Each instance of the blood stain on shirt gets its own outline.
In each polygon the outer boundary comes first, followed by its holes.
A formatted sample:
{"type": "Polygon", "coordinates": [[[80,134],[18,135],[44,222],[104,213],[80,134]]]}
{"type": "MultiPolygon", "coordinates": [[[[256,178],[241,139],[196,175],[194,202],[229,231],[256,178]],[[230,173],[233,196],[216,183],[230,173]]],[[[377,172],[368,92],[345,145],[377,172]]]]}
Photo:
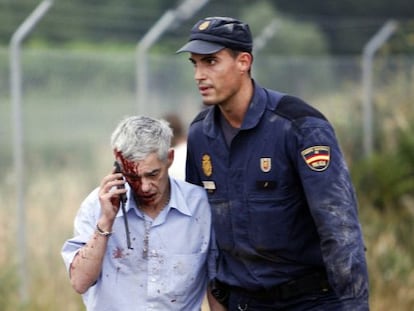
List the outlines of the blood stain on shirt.
{"type": "Polygon", "coordinates": [[[124,257],[123,250],[122,248],[118,247],[116,247],[113,252],[113,258],[119,259],[124,257]]]}

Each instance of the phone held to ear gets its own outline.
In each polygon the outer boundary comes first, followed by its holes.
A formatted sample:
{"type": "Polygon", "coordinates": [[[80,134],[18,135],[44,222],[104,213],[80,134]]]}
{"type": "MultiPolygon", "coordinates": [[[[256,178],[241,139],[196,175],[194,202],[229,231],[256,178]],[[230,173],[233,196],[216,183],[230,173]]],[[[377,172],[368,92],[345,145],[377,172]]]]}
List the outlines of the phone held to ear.
{"type": "MultiPolygon", "coordinates": [[[[114,164],[115,169],[115,173],[122,173],[121,167],[119,163],[117,162],[119,161],[115,161],[114,164]]],[[[120,195],[120,198],[123,203],[125,203],[127,201],[127,197],[125,193],[124,193],[120,195]]],[[[124,189],[125,187],[124,185],[120,185],[116,187],[119,189],[124,189]]]]}
{"type": "MultiPolygon", "coordinates": [[[[131,245],[130,235],[129,228],[126,211],[125,204],[127,200],[127,198],[126,193],[124,193],[120,195],[121,205],[121,210],[122,208],[125,230],[126,236],[126,240],[128,249],[133,249],[131,245]]],[[[115,173],[122,173],[121,167],[119,163],[116,160],[114,163],[115,171],[115,173]]],[[[121,185],[116,188],[121,189],[125,188],[124,185],[121,185]]]]}

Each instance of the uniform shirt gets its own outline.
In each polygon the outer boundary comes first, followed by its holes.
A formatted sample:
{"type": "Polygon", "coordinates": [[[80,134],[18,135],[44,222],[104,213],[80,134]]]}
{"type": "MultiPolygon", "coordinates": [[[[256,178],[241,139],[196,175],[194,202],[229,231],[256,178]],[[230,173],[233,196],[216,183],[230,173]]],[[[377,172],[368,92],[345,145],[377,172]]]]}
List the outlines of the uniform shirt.
{"type": "MultiPolygon", "coordinates": [[[[129,189],[126,207],[129,224],[132,250],[127,248],[124,221],[121,209],[116,217],[113,227],[113,233],[109,238],[101,273],[95,285],[91,286],[83,297],[88,311],[105,311],[180,310],[199,311],[202,303],[207,283],[207,254],[210,239],[211,213],[205,191],[200,187],[171,178],[171,198],[169,203],[154,220],[143,214],[136,206],[129,189]],[[147,256],[143,253],[145,234],[149,231],[147,256]]],[[[100,207],[97,188],[84,201],[75,219],[75,236],[63,244],[62,254],[68,270],[75,255],[93,235],[100,213],[100,207]]]]}
{"type": "Polygon", "coordinates": [[[357,213],[357,202],[346,164],[331,126],[321,113],[297,98],[265,89],[255,84],[254,94],[241,128],[227,146],[220,122],[220,112],[217,106],[205,110],[194,120],[189,129],[186,175],[187,181],[203,186],[207,191],[213,214],[213,225],[220,254],[217,260],[217,278],[225,283],[251,290],[269,288],[318,270],[326,271],[329,281],[339,298],[344,300],[361,299],[363,305],[367,304],[368,280],[362,235],[357,213]]]}

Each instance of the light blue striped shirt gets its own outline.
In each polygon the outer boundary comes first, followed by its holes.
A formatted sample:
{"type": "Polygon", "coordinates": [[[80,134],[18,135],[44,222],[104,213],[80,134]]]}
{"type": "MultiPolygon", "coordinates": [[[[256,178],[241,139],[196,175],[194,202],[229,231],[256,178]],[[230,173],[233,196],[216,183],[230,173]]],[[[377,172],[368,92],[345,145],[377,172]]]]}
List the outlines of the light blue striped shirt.
{"type": "MultiPolygon", "coordinates": [[[[172,310],[200,311],[208,280],[207,273],[207,261],[211,232],[211,211],[204,188],[171,178],[171,197],[170,202],[154,220],[147,216],[137,208],[129,188],[126,206],[130,232],[132,250],[127,248],[124,221],[121,209],[116,217],[113,227],[113,233],[109,238],[101,273],[97,281],[83,296],[88,311],[101,311],[172,310]],[[143,253],[146,228],[149,234],[147,257],[143,253]]],[[[63,259],[68,270],[77,252],[89,241],[95,230],[100,214],[100,207],[97,188],[82,203],[75,220],[75,232],[74,237],[65,242],[62,249],[63,259]]]]}

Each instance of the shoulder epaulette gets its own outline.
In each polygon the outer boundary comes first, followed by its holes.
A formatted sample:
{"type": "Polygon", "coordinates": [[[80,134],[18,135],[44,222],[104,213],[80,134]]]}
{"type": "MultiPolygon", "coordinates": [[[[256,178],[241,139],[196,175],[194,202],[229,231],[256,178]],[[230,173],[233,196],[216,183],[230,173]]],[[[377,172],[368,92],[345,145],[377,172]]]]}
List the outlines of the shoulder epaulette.
{"type": "Polygon", "coordinates": [[[293,121],[301,118],[308,117],[312,117],[327,120],[325,116],[319,111],[299,98],[290,95],[286,95],[281,98],[279,103],[274,110],[274,112],[288,119],[293,121]]]}

